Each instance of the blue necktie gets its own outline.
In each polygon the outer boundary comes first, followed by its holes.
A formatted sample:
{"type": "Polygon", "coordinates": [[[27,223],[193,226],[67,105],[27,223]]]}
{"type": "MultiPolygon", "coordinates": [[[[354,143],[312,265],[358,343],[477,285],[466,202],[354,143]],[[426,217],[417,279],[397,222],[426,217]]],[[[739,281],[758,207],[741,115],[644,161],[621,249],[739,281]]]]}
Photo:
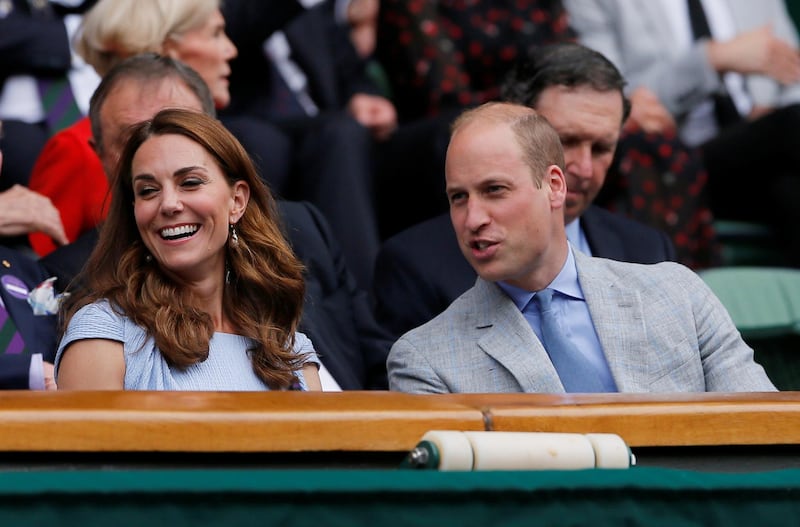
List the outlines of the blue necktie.
{"type": "Polygon", "coordinates": [[[541,327],[543,339],[543,344],[557,372],[566,391],[574,393],[594,393],[607,391],[603,386],[597,371],[594,367],[580,352],[572,341],[564,335],[558,321],[558,315],[552,308],[552,298],[555,290],[546,289],[536,293],[533,299],[541,314],[541,327]]]}

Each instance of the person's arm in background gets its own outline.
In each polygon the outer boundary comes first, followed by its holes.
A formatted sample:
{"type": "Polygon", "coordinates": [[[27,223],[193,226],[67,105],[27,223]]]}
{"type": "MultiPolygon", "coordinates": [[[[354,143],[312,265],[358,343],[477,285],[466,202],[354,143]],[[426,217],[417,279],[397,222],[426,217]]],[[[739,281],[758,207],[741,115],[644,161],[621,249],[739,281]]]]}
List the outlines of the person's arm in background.
{"type": "Polygon", "coordinates": [[[775,107],[800,102],[800,52],[797,32],[785,8],[783,1],[759,4],[759,8],[769,12],[769,24],[741,33],[735,38],[725,42],[710,42],[708,46],[708,57],[710,62],[719,73],[730,71],[748,75],[748,86],[750,93],[754,95],[754,106],[749,117],[756,118],[766,113],[775,107]],[[774,83],[778,84],[778,93],[774,100],[767,103],[758,100],[756,96],[760,93],[773,93],[776,89],[774,83]]]}
{"type": "Polygon", "coordinates": [[[377,36],[377,21],[380,5],[380,0],[336,0],[335,5],[337,23],[348,26],[350,39],[358,53],[363,58],[371,57],[375,49],[377,36]]]}
{"type": "Polygon", "coordinates": [[[66,244],[68,240],[64,231],[59,211],[54,207],[50,199],[20,185],[15,185],[7,191],[0,193],[0,236],[13,236],[35,232],[40,232],[61,244],[66,244]]]}
{"type": "Polygon", "coordinates": [[[676,127],[676,122],[665,106],[659,101],[657,95],[647,88],[642,86],[635,89],[629,96],[631,103],[631,111],[629,116],[624,125],[625,130],[632,131],[640,129],[647,133],[662,133],[675,131],[676,127]]]}
{"type": "MultiPolygon", "coordinates": [[[[381,89],[370,76],[368,72],[369,59],[360,53],[351,37],[350,28],[337,22],[332,8],[336,3],[318,7],[314,15],[319,17],[319,24],[327,34],[327,39],[333,51],[339,91],[347,102],[346,109],[361,125],[369,129],[376,140],[381,141],[388,139],[397,127],[397,114],[393,103],[381,94],[381,89]]],[[[364,0],[350,0],[349,9],[356,9],[364,0]]],[[[373,13],[377,16],[377,4],[373,13]]]]}
{"type": "MultiPolygon", "coordinates": [[[[13,236],[35,232],[41,232],[62,245],[68,242],[59,212],[48,198],[20,185],[15,185],[9,189],[0,193],[0,236],[13,236]]],[[[0,152],[0,175],[2,172],[2,152],[0,152]]]]}
{"type": "Polygon", "coordinates": [[[650,56],[636,56],[640,51],[656,49],[653,44],[644,45],[641,39],[648,39],[647,27],[637,11],[621,0],[565,0],[571,26],[578,32],[581,43],[602,53],[620,69],[632,88],[643,86],[650,88],[674,116],[681,116],[709,95],[721,89],[720,73],[729,71],[745,74],[763,75],[779,82],[797,82],[800,78],[800,57],[797,52],[797,37],[781,0],[758,3],[758,8],[765,20],[773,21],[770,27],[761,26],[741,31],[737,37],[725,42],[702,39],[683,53],[671,56],[667,53],[650,56]],[[637,60],[635,67],[627,62],[637,60]]]}

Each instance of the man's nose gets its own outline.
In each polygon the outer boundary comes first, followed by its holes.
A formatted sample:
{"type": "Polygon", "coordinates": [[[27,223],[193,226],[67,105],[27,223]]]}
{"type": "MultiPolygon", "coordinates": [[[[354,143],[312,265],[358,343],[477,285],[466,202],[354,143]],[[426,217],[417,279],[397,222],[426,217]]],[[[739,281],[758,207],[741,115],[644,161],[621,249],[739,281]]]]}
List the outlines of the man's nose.
{"type": "Polygon", "coordinates": [[[592,152],[591,145],[582,145],[572,148],[569,154],[568,170],[576,176],[583,178],[589,178],[592,174],[592,152]]]}

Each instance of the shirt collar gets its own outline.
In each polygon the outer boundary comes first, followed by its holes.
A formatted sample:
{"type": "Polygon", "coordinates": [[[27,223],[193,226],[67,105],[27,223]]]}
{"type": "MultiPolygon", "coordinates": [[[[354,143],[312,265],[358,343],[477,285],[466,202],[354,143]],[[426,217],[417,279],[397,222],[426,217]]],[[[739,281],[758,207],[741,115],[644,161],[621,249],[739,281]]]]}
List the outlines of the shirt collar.
{"type": "MultiPolygon", "coordinates": [[[[554,280],[546,287],[554,290],[564,295],[574,298],[584,300],[584,296],[578,278],[577,269],[573,252],[573,247],[570,243],[566,261],[561,270],[554,280]]],[[[531,292],[514,286],[500,280],[497,284],[512,300],[521,312],[535,295],[535,292],[531,292]]]]}

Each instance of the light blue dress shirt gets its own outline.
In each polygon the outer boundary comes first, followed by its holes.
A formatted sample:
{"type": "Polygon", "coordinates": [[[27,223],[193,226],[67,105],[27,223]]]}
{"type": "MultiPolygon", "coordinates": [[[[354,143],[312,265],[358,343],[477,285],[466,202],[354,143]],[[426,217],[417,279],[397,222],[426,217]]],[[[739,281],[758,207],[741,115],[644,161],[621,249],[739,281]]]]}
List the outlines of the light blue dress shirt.
{"type": "MultiPolygon", "coordinates": [[[[578,279],[577,269],[573,253],[574,248],[570,245],[566,261],[558,275],[547,287],[556,291],[552,301],[553,308],[557,313],[562,332],[574,342],[587,361],[596,369],[606,391],[617,392],[617,388],[592,321],[591,315],[578,279]]],[[[523,314],[539,340],[543,342],[540,317],[538,309],[523,311],[536,294],[499,281],[498,286],[508,295],[523,314]]]]}
{"type": "Polygon", "coordinates": [[[580,218],[577,218],[565,226],[566,234],[569,241],[572,245],[582,253],[589,256],[593,256],[590,246],[580,223],[580,218]]]}

